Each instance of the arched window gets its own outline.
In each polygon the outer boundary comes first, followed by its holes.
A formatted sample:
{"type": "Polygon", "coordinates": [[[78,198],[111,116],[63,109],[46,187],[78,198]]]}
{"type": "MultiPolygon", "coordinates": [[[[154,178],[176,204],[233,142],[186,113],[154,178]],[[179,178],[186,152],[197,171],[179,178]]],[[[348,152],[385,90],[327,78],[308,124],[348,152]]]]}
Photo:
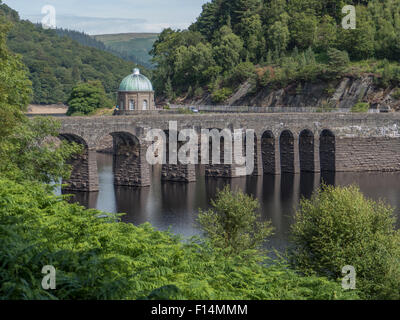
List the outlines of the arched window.
{"type": "Polygon", "coordinates": [[[120,102],[120,110],[124,110],[124,102],[122,99],[120,102]]]}
{"type": "Polygon", "coordinates": [[[129,100],[129,110],[131,111],[135,110],[135,101],[133,100],[129,100]]]}
{"type": "Polygon", "coordinates": [[[143,110],[147,110],[148,106],[148,104],[147,100],[144,100],[143,103],[143,110]]]}

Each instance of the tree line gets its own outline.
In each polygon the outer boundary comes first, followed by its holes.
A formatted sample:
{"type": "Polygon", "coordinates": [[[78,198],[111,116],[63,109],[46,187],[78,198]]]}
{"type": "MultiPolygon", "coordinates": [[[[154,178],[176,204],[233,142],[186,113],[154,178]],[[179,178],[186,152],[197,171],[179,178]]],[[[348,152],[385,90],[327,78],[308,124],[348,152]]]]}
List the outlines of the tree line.
{"type": "Polygon", "coordinates": [[[383,85],[398,84],[400,70],[396,62],[400,53],[400,0],[381,1],[377,0],[361,1],[322,0],[214,0],[204,5],[201,14],[188,30],[164,29],[151,52],[157,68],[154,73],[154,83],[158,92],[162,92],[170,99],[179,96],[191,97],[202,94],[204,90],[209,91],[217,101],[223,99],[243,81],[251,80],[255,88],[273,82],[281,86],[292,81],[304,81],[314,80],[320,76],[330,79],[344,73],[350,61],[356,63],[369,59],[383,61],[383,64],[371,63],[368,71],[384,73],[387,80],[383,85]],[[342,28],[343,6],[353,4],[356,9],[356,30],[342,28]],[[339,70],[335,69],[336,58],[340,60],[339,70]]]}

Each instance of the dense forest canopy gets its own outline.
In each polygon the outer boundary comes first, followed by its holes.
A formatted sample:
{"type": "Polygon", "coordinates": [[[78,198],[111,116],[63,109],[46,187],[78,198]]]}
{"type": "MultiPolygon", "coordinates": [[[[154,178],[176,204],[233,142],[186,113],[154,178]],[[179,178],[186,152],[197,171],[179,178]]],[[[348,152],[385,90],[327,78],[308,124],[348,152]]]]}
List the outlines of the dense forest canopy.
{"type": "Polygon", "coordinates": [[[262,74],[268,73],[264,79],[264,84],[271,83],[269,77],[277,76],[281,80],[307,80],[325,72],[335,62],[331,57],[341,60],[346,59],[343,55],[347,52],[352,62],[368,59],[379,59],[398,60],[400,52],[400,0],[381,0],[359,1],[325,0],[214,0],[204,5],[202,12],[195,23],[190,26],[188,30],[164,30],[154,45],[152,52],[154,62],[158,64],[154,81],[157,90],[163,92],[170,97],[174,94],[183,95],[195,95],[195,88],[206,88],[216,96],[225,86],[234,89],[236,85],[256,73],[254,66],[263,66],[284,67],[283,75],[279,74],[280,70],[265,68],[262,74]],[[342,26],[342,19],[347,15],[342,13],[342,8],[346,5],[354,5],[356,9],[356,29],[345,30],[342,26]],[[308,70],[303,70],[306,65],[308,70]]]}
{"type": "Polygon", "coordinates": [[[131,62],[126,61],[112,54],[96,48],[83,45],[67,36],[57,35],[62,31],[47,30],[28,21],[20,20],[18,13],[4,4],[0,4],[0,17],[4,17],[13,24],[8,36],[8,46],[15,53],[22,55],[22,60],[28,68],[30,73],[29,77],[33,86],[33,97],[32,102],[40,104],[65,103],[69,96],[73,87],[78,83],[93,80],[100,80],[108,96],[112,98],[117,90],[121,79],[128,75],[136,65],[131,62]]]}

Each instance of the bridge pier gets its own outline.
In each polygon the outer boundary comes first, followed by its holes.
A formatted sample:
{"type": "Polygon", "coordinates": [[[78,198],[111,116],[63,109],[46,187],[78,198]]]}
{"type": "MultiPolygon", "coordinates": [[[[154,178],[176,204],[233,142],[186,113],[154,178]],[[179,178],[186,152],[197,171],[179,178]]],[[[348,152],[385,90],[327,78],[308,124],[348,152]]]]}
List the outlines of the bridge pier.
{"type": "Polygon", "coordinates": [[[299,139],[296,135],[294,138],[293,145],[293,172],[291,173],[298,174],[301,172],[300,165],[300,156],[299,139]]]}
{"type": "Polygon", "coordinates": [[[162,171],[161,175],[163,181],[182,182],[186,182],[187,183],[196,181],[196,176],[195,165],[187,165],[179,164],[175,165],[169,164],[164,164],[166,165],[162,165],[162,171]]]}
{"type": "Polygon", "coordinates": [[[146,159],[147,144],[140,144],[136,137],[125,134],[117,133],[119,134],[113,134],[114,140],[114,159],[113,163],[114,181],[115,186],[147,187],[151,185],[150,174],[150,166],[146,159]]]}
{"type": "Polygon", "coordinates": [[[255,135],[255,139],[254,144],[255,142],[254,149],[254,170],[252,174],[252,176],[261,176],[263,173],[262,151],[262,144],[260,139],[258,139],[255,135]]]}
{"type": "Polygon", "coordinates": [[[63,184],[67,184],[62,188],[64,192],[65,191],[71,191],[94,192],[99,191],[99,186],[97,164],[97,155],[96,150],[92,149],[88,149],[86,146],[83,153],[74,156],[66,162],[72,167],[71,175],[69,179],[63,181],[63,184]]]}
{"type": "Polygon", "coordinates": [[[313,164],[314,162],[313,171],[315,173],[320,173],[321,171],[320,152],[320,141],[319,137],[315,137],[314,140],[314,151],[313,164]]]}

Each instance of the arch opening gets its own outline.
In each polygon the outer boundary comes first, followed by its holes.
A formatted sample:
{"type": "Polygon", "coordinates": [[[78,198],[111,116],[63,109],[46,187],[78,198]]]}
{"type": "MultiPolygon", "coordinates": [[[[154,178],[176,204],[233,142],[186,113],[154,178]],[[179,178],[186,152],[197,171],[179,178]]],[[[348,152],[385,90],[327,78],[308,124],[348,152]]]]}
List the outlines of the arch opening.
{"type": "Polygon", "coordinates": [[[323,130],[320,135],[320,156],[321,172],[336,172],[336,138],[332,131],[328,130],[323,130]]]}
{"type": "Polygon", "coordinates": [[[264,174],[274,174],[276,173],[275,156],[276,158],[275,149],[275,138],[272,132],[273,131],[265,131],[262,136],[261,141],[261,150],[262,158],[263,170],[264,174]]]}
{"type": "Polygon", "coordinates": [[[281,133],[280,140],[280,152],[281,168],[281,172],[284,173],[293,173],[295,172],[294,161],[294,137],[291,131],[287,130],[286,130],[281,133]]]}
{"type": "Polygon", "coordinates": [[[301,132],[299,138],[299,148],[300,162],[300,166],[301,172],[314,172],[315,170],[314,155],[314,135],[312,131],[307,129],[301,132]]]}

